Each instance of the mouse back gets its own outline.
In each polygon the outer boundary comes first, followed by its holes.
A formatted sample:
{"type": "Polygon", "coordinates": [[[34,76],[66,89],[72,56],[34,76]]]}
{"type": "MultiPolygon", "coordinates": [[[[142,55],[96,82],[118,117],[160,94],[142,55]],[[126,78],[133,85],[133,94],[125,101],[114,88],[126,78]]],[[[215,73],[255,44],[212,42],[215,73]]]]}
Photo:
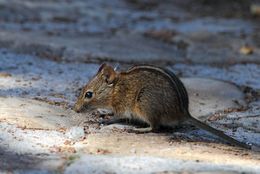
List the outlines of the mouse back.
{"type": "Polygon", "coordinates": [[[185,87],[179,78],[171,71],[165,68],[158,67],[150,65],[137,65],[139,66],[134,66],[127,70],[129,71],[126,72],[130,73],[133,71],[139,70],[142,71],[142,70],[155,72],[163,76],[167,79],[169,80],[176,92],[178,101],[179,105],[180,104],[182,112],[187,112],[188,110],[189,104],[189,100],[186,88],[185,87]]]}

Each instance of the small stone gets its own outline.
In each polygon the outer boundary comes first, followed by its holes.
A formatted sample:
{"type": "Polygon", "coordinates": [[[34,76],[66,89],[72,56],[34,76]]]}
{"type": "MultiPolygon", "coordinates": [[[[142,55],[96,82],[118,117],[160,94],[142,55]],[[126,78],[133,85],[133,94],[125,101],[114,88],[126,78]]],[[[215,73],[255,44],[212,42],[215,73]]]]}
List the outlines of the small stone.
{"type": "Polygon", "coordinates": [[[134,148],[129,151],[134,154],[136,153],[136,149],[134,148]]]}
{"type": "Polygon", "coordinates": [[[5,78],[13,76],[9,73],[4,72],[0,72],[0,78],[5,78]]]}
{"type": "Polygon", "coordinates": [[[253,48],[249,46],[244,46],[240,48],[240,53],[247,55],[254,53],[253,52],[253,48]]]}
{"type": "Polygon", "coordinates": [[[41,79],[41,77],[37,76],[39,77],[32,77],[33,82],[34,81],[37,81],[41,79]]]}
{"type": "Polygon", "coordinates": [[[70,127],[72,128],[68,129],[65,135],[70,139],[76,141],[77,141],[84,138],[85,134],[84,132],[84,128],[82,127],[70,127]]]}
{"type": "Polygon", "coordinates": [[[71,145],[73,143],[71,141],[67,140],[64,142],[64,145],[71,145]]]}
{"type": "Polygon", "coordinates": [[[77,152],[75,148],[73,147],[67,147],[66,150],[67,152],[72,153],[76,153],[77,152]]]}
{"type": "Polygon", "coordinates": [[[253,16],[260,16],[260,4],[252,4],[250,7],[250,11],[253,16]]]}
{"type": "Polygon", "coordinates": [[[98,148],[96,152],[98,154],[107,154],[111,153],[109,150],[105,149],[98,148]]]}

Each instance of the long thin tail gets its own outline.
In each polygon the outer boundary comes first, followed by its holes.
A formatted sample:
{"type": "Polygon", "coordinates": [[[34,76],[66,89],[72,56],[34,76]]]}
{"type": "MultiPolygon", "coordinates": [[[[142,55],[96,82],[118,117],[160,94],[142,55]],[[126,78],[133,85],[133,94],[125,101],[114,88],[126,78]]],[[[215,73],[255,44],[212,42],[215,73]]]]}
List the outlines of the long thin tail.
{"type": "Polygon", "coordinates": [[[251,146],[245,143],[241,142],[238,141],[228,136],[221,131],[211,127],[204,123],[196,119],[191,116],[190,117],[188,121],[189,122],[194,125],[199,127],[200,128],[209,132],[226,141],[229,143],[233,144],[234,145],[242,147],[247,149],[251,149],[251,146]]]}

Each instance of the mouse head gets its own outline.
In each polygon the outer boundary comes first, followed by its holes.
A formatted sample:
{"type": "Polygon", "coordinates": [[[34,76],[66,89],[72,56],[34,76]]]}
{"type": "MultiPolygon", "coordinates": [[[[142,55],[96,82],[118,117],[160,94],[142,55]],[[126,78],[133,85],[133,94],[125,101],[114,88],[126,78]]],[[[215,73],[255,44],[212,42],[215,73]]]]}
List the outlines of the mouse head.
{"type": "Polygon", "coordinates": [[[75,112],[82,112],[87,110],[88,109],[92,109],[103,108],[110,109],[112,97],[112,93],[114,86],[117,81],[118,77],[118,73],[110,66],[106,64],[102,64],[99,69],[96,75],[87,84],[82,90],[74,107],[75,112]]]}

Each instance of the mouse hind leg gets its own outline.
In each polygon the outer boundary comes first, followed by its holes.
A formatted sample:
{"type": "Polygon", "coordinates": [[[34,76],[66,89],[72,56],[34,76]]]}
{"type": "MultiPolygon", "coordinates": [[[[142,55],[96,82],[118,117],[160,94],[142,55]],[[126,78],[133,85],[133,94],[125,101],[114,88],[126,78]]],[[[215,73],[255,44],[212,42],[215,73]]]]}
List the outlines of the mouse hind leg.
{"type": "Polygon", "coordinates": [[[135,128],[130,131],[132,131],[136,133],[145,133],[154,132],[158,132],[159,131],[159,127],[156,125],[150,124],[150,126],[145,128],[135,128]]]}
{"type": "MultiPolygon", "coordinates": [[[[135,128],[134,127],[133,132],[140,133],[157,132],[159,131],[160,125],[160,121],[156,118],[161,118],[159,117],[154,116],[155,113],[147,112],[149,113],[145,112],[141,112],[143,111],[140,109],[136,109],[137,113],[136,111],[136,116],[139,120],[140,119],[145,122],[149,125],[149,127],[141,128],[135,128]]],[[[142,109],[144,109],[143,107],[142,109]]]]}
{"type": "Polygon", "coordinates": [[[160,119],[161,113],[157,111],[160,111],[160,109],[158,109],[158,102],[162,102],[159,99],[150,97],[154,95],[152,94],[155,93],[159,91],[159,89],[152,87],[154,88],[150,88],[146,87],[147,88],[142,88],[139,92],[135,100],[135,101],[134,105],[132,109],[135,117],[149,124],[149,127],[145,128],[137,128],[133,130],[136,132],[141,133],[154,132],[158,132],[158,131],[160,127],[160,119]]]}

